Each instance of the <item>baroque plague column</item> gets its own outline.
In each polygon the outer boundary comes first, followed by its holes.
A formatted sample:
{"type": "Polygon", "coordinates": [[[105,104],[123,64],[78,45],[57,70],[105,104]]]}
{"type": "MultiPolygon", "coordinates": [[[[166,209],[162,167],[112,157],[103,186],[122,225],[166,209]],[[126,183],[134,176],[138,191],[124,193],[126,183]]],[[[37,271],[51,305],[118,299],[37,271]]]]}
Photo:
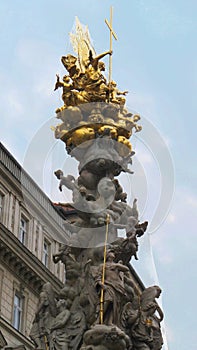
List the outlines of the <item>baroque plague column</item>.
{"type": "Polygon", "coordinates": [[[145,233],[148,222],[140,223],[137,205],[137,199],[133,198],[133,206],[127,205],[127,196],[118,180],[121,172],[133,173],[131,169],[134,152],[130,140],[132,133],[142,131],[139,125],[140,115],[129,113],[125,107],[127,91],[120,91],[112,77],[112,38],[117,39],[112,27],[112,9],[109,22],[106,20],[110,33],[110,50],[97,55],[92,45],[87,27],[82,26],[77,18],[75,32],[71,33],[70,38],[76,56],[69,54],[60,59],[66,70],[66,74],[61,81],[58,74],[55,89],[62,88],[62,99],[64,104],[56,110],[56,115],[60,122],[54,129],[56,139],[60,139],[65,145],[67,153],[78,161],[79,177],[75,178],[72,174],[64,174],[62,170],[56,170],[55,175],[60,181],[58,190],[63,191],[65,185],[73,194],[73,207],[77,212],[79,218],[72,224],[65,223],[70,237],[54,256],[54,264],[61,260],[65,264],[66,280],[64,288],[57,294],[49,283],[44,284],[40,296],[40,300],[32,327],[31,337],[38,349],[75,350],[158,350],[162,348],[162,337],[160,329],[163,313],[156,300],[160,296],[161,290],[158,286],[144,287],[131,265],[132,259],[137,259],[138,239],[145,233]],[[105,65],[102,59],[109,55],[109,79],[104,76],[105,65]],[[125,238],[118,236],[118,229],[125,230],[125,238]]]}

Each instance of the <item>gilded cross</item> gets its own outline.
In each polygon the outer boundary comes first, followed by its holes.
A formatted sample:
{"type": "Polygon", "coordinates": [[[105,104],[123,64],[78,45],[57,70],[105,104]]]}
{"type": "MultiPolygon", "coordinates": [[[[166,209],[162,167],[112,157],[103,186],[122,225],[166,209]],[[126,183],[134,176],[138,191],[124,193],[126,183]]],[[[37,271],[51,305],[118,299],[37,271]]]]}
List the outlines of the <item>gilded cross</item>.
{"type": "MultiPolygon", "coordinates": [[[[113,7],[110,7],[110,22],[106,19],[105,18],[105,23],[106,23],[110,31],[110,51],[112,51],[112,38],[113,36],[115,40],[119,40],[118,39],[112,27],[113,11],[113,7]]],[[[109,85],[112,79],[112,55],[110,55],[109,58],[109,85]]]]}

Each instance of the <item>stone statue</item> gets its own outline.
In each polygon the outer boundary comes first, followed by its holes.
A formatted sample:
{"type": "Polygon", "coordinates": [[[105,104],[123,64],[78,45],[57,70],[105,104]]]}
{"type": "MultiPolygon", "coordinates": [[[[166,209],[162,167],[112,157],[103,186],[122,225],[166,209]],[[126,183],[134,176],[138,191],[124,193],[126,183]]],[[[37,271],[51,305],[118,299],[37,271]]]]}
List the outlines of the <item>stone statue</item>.
{"type": "Polygon", "coordinates": [[[87,324],[89,327],[93,325],[95,323],[96,319],[96,306],[99,305],[99,297],[95,287],[95,279],[97,275],[98,267],[92,259],[88,259],[86,263],[84,265],[84,285],[81,291],[80,296],[80,304],[83,308],[84,312],[86,316],[87,324]]]}
{"type": "Polygon", "coordinates": [[[110,102],[118,104],[121,106],[121,110],[123,110],[125,102],[126,102],[126,99],[122,97],[118,97],[118,96],[123,95],[125,96],[128,92],[129,91],[124,91],[122,92],[117,89],[117,85],[115,81],[111,81],[109,86],[110,92],[110,102]]]}
{"type": "MultiPolygon", "coordinates": [[[[96,285],[99,291],[104,288],[104,323],[107,325],[115,325],[120,326],[120,315],[122,298],[126,297],[126,292],[124,286],[124,281],[122,273],[128,272],[128,267],[120,263],[114,263],[115,256],[112,251],[108,251],[106,259],[105,274],[105,281],[103,285],[102,283],[103,263],[99,267],[98,274],[95,281],[96,285]]],[[[99,317],[97,321],[98,323],[99,317]]]]}
{"type": "Polygon", "coordinates": [[[69,350],[78,350],[82,341],[83,335],[86,329],[86,322],[83,310],[82,309],[78,304],[75,309],[72,311],[71,309],[71,317],[68,325],[68,329],[70,344],[70,346],[69,350]]]}
{"type": "Polygon", "coordinates": [[[81,273],[81,269],[80,265],[77,261],[75,255],[78,254],[79,254],[76,248],[71,246],[67,243],[61,247],[59,252],[53,255],[53,259],[54,263],[61,261],[64,263],[66,271],[66,280],[75,279],[79,277],[81,273]]]}
{"type": "MultiPolygon", "coordinates": [[[[70,83],[70,77],[66,75],[63,78],[63,82],[60,81],[60,79],[59,75],[56,75],[57,79],[55,86],[54,91],[61,87],[63,88],[62,100],[64,101],[64,108],[68,107],[69,106],[74,106],[76,105],[76,101],[75,95],[76,95],[74,91],[72,91],[73,89],[73,84],[70,83]]],[[[63,109],[57,109],[56,112],[57,113],[61,111],[63,109]]]]}
{"type": "Polygon", "coordinates": [[[74,56],[70,54],[66,55],[68,56],[62,56],[61,61],[64,66],[69,73],[70,78],[72,79],[76,76],[78,76],[80,70],[79,69],[77,66],[77,57],[74,56]]]}
{"type": "Polygon", "coordinates": [[[121,200],[122,202],[126,202],[127,197],[127,193],[123,192],[123,189],[121,185],[120,185],[118,180],[116,179],[113,180],[113,181],[116,191],[115,196],[115,200],[117,201],[121,200]]]}
{"type": "MultiPolygon", "coordinates": [[[[86,327],[85,318],[82,310],[78,307],[73,312],[71,305],[73,305],[73,300],[67,299],[60,299],[57,303],[57,307],[58,313],[51,324],[50,331],[51,331],[50,336],[49,345],[51,350],[77,350],[82,340],[83,333],[86,327]]],[[[72,295],[72,299],[75,294],[72,295]]]]}
{"type": "Polygon", "coordinates": [[[113,326],[100,325],[96,325],[85,333],[84,336],[84,342],[80,350],[115,350],[113,349],[120,350],[131,350],[132,348],[131,340],[129,338],[122,330],[117,327],[113,326]]]}
{"type": "Polygon", "coordinates": [[[58,170],[54,172],[54,173],[58,180],[60,180],[59,186],[59,190],[62,191],[62,187],[64,186],[73,191],[73,201],[75,206],[78,203],[83,201],[83,197],[84,197],[88,200],[95,200],[94,193],[94,191],[88,190],[83,184],[82,178],[81,176],[80,181],[77,180],[71,175],[64,176],[63,172],[62,170],[58,170]]]}
{"type": "Polygon", "coordinates": [[[160,350],[162,343],[162,337],[160,329],[160,323],[163,318],[163,313],[161,309],[157,303],[155,299],[160,296],[161,290],[158,286],[152,286],[144,290],[140,296],[136,297],[133,302],[129,302],[125,305],[123,310],[122,317],[123,327],[127,328],[127,333],[130,334],[135,349],[146,350],[150,350],[154,347],[155,350],[160,350]],[[154,314],[157,310],[159,317],[154,314]]]}
{"type": "Polygon", "coordinates": [[[93,57],[93,54],[91,50],[89,52],[89,61],[87,65],[87,66],[91,65],[94,69],[95,71],[99,71],[97,70],[101,69],[101,65],[99,68],[99,63],[100,63],[102,62],[98,62],[107,55],[112,55],[112,51],[110,50],[98,55],[95,57],[93,57]]]}
{"type": "Polygon", "coordinates": [[[162,321],[164,316],[162,311],[160,307],[155,299],[159,297],[161,293],[161,289],[160,287],[155,285],[156,286],[149,287],[144,290],[141,295],[141,305],[142,311],[147,312],[147,315],[150,316],[154,315],[155,311],[157,311],[159,315],[159,319],[160,323],[162,321]]]}
{"type": "Polygon", "coordinates": [[[58,170],[53,173],[56,175],[56,176],[58,180],[60,180],[59,186],[59,190],[62,191],[62,187],[65,186],[69,189],[73,190],[74,189],[74,185],[73,181],[76,179],[71,175],[68,175],[65,177],[62,170],[58,170]]]}
{"type": "Polygon", "coordinates": [[[67,328],[67,324],[71,314],[69,310],[72,303],[68,300],[59,300],[57,303],[57,310],[58,314],[57,315],[53,321],[50,328],[51,332],[50,339],[50,349],[53,350],[68,350],[69,348],[69,340],[67,328]]]}
{"type": "Polygon", "coordinates": [[[105,65],[100,60],[107,55],[113,53],[110,50],[94,57],[93,56],[92,50],[89,50],[89,57],[86,59],[82,56],[80,60],[80,70],[77,66],[77,58],[72,55],[63,56],[61,60],[69,75],[65,75],[63,78],[63,82],[60,81],[59,75],[57,75],[57,80],[54,91],[60,87],[64,88],[63,90],[62,98],[64,102],[64,107],[56,109],[56,113],[60,112],[69,106],[76,106],[83,103],[99,101],[106,101],[109,90],[108,86],[107,86],[105,77],[100,73],[105,70],[105,65]],[[72,81],[70,84],[70,79],[72,81]]]}
{"type": "Polygon", "coordinates": [[[69,54],[61,57],[61,61],[67,72],[61,81],[58,74],[54,90],[62,88],[63,106],[56,110],[56,117],[62,121],[54,129],[55,137],[64,143],[67,153],[78,161],[79,178],[59,170],[55,171],[55,175],[59,181],[59,191],[63,191],[64,187],[72,191],[72,206],[75,210],[77,216],[72,224],[66,221],[64,225],[69,234],[58,251],[53,256],[54,263],[61,261],[65,267],[65,283],[55,296],[50,283],[45,283],[40,294],[39,302],[30,335],[36,347],[45,350],[160,350],[163,342],[160,325],[163,319],[163,313],[157,301],[161,292],[158,286],[145,288],[134,271],[131,264],[133,256],[138,261],[138,239],[146,232],[148,221],[140,223],[136,197],[131,207],[127,202],[127,196],[117,178],[123,171],[133,175],[132,166],[134,153],[131,139],[132,133],[141,131],[141,127],[137,124],[140,119],[139,114],[130,113],[125,106],[127,91],[119,91],[116,82],[112,80],[112,37],[117,38],[113,30],[111,13],[110,22],[105,21],[110,31],[110,50],[97,55],[91,42],[88,28],[83,26],[77,18],[75,32],[70,34],[71,42],[76,56],[69,54]],[[105,65],[101,60],[109,54],[109,78],[104,77],[105,65]],[[125,229],[125,238],[119,236],[119,229],[125,229]]]}
{"type": "Polygon", "coordinates": [[[50,327],[53,320],[56,316],[57,312],[55,297],[51,284],[48,282],[43,285],[42,290],[40,294],[39,301],[35,315],[35,316],[30,334],[30,338],[34,341],[36,348],[45,349],[49,341],[50,327]]]}
{"type": "Polygon", "coordinates": [[[138,219],[139,214],[137,208],[137,199],[134,199],[133,204],[133,206],[130,211],[131,216],[128,217],[126,223],[124,224],[114,223],[114,227],[121,229],[125,229],[126,233],[126,238],[120,238],[113,242],[112,248],[114,252],[116,257],[115,261],[122,260],[127,266],[133,255],[136,260],[138,260],[137,254],[138,248],[138,242],[137,238],[142,236],[146,230],[148,223],[146,222],[139,224],[138,219]]]}

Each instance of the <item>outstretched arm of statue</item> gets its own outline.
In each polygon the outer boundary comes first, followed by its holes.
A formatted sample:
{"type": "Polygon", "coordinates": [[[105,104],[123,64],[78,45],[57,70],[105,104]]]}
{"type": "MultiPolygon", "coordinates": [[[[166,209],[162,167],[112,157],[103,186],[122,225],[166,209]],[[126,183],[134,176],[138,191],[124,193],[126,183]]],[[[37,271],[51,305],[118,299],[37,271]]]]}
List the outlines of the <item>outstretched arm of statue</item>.
{"type": "Polygon", "coordinates": [[[99,60],[103,58],[104,57],[109,54],[110,55],[112,55],[113,51],[112,50],[108,50],[110,51],[107,51],[99,55],[98,55],[94,58],[93,58],[91,50],[90,53],[89,57],[90,63],[94,68],[96,71],[98,68],[98,64],[99,60]]]}
{"type": "Polygon", "coordinates": [[[109,50],[95,57],[94,59],[100,60],[101,59],[107,55],[110,54],[108,55],[112,55],[113,51],[111,50],[109,50]]]}
{"type": "Polygon", "coordinates": [[[56,74],[57,80],[55,86],[54,91],[58,89],[59,87],[63,87],[64,85],[64,83],[60,81],[60,78],[58,74],[56,74]]]}
{"type": "Polygon", "coordinates": [[[127,90],[122,92],[120,91],[115,92],[118,94],[116,95],[124,95],[124,96],[129,92],[127,90]]]}

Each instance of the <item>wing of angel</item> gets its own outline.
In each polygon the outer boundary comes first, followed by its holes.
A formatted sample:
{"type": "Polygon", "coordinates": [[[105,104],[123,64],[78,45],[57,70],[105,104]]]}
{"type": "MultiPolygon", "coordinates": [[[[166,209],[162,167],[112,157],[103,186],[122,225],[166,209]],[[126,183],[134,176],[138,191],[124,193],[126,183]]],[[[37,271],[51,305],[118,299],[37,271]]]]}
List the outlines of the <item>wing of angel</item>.
{"type": "Polygon", "coordinates": [[[90,54],[94,56],[96,56],[96,55],[89,32],[88,27],[81,24],[78,18],[79,17],[76,17],[74,30],[70,33],[70,41],[72,45],[73,49],[73,51],[77,54],[78,60],[78,65],[82,73],[84,73],[87,65],[87,62],[89,62],[90,54]]]}

